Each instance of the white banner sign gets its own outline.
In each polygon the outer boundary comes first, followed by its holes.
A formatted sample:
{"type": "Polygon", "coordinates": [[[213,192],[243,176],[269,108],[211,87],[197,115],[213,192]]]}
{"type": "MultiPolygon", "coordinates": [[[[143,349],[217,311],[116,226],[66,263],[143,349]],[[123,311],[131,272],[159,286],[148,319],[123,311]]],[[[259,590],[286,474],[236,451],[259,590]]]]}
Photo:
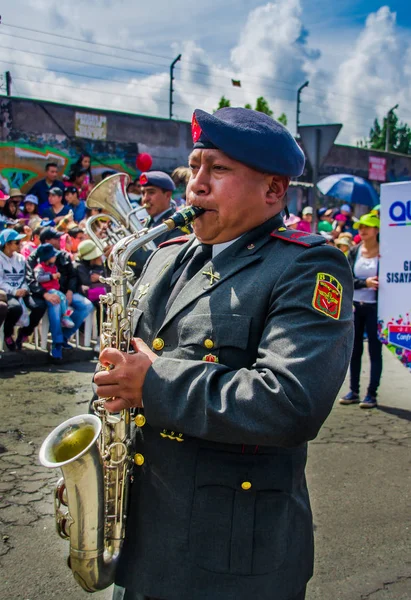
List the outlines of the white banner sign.
{"type": "Polygon", "coordinates": [[[379,335],[381,340],[411,372],[411,181],[381,185],[381,226],[380,233],[379,300],[378,304],[379,320],[379,335]]]}
{"type": "Polygon", "coordinates": [[[95,140],[106,140],[107,136],[107,118],[103,115],[75,112],[75,136],[95,140]]]}

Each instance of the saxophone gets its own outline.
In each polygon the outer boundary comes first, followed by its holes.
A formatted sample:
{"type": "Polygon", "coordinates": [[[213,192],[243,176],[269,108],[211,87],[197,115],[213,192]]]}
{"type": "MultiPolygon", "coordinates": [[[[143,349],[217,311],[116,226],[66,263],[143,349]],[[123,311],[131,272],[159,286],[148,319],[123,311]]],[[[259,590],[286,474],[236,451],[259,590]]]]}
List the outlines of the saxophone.
{"type": "MultiPolygon", "coordinates": [[[[128,488],[133,460],[139,465],[142,458],[138,453],[133,457],[130,429],[132,415],[129,409],[111,415],[104,407],[105,399],[97,399],[93,404],[94,414],[85,414],[68,419],[51,432],[41,446],[39,457],[42,465],[51,468],[60,468],[63,476],[57,483],[54,496],[56,525],[58,534],[64,539],[70,539],[69,565],[76,580],[85,591],[92,592],[104,589],[114,582],[115,571],[124,537],[127,512],[128,488]]],[[[168,230],[186,226],[205,211],[195,207],[189,207],[177,212],[159,226],[147,231],[136,233],[118,241],[110,254],[111,277],[101,280],[110,287],[110,291],[100,299],[101,317],[100,348],[112,347],[129,353],[132,334],[133,304],[128,301],[127,282],[127,262],[132,253],[168,230]],[[103,310],[106,306],[106,316],[104,321],[103,310]]]]}

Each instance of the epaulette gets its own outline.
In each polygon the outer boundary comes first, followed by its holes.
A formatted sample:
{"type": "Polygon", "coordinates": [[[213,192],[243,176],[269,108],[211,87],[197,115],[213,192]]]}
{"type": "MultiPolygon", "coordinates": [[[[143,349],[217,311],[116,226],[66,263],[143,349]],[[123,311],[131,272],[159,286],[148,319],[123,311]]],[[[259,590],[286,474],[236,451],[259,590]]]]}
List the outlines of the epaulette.
{"type": "Polygon", "coordinates": [[[284,241],[293,243],[307,247],[313,247],[322,245],[326,243],[326,241],[324,237],[320,235],[312,234],[296,230],[288,229],[282,227],[278,229],[273,231],[269,236],[280,239],[284,241]]]}
{"type": "Polygon", "coordinates": [[[170,239],[165,241],[160,244],[159,244],[158,248],[161,248],[172,244],[179,243],[181,244],[186,242],[190,240],[190,237],[188,236],[181,236],[179,237],[170,239]]]}

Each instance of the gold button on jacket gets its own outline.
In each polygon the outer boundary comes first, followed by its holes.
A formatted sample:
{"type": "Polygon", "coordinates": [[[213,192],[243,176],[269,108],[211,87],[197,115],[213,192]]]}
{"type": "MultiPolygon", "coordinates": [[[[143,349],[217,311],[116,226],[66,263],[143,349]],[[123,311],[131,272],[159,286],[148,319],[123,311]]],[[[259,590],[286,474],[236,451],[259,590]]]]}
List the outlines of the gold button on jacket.
{"type": "Polygon", "coordinates": [[[146,419],[144,415],[142,414],[138,414],[137,416],[136,414],[134,421],[137,427],[142,427],[145,425],[146,421],[146,419]]]}
{"type": "Polygon", "coordinates": [[[154,350],[159,351],[163,349],[165,344],[164,340],[160,338],[155,338],[153,341],[152,346],[154,350]]]}
{"type": "Polygon", "coordinates": [[[241,488],[246,491],[248,491],[252,486],[251,482],[246,481],[241,484],[241,488]]]}
{"type": "Polygon", "coordinates": [[[141,466],[144,464],[145,460],[144,456],[142,454],[138,453],[134,455],[134,461],[137,466],[141,466]]]}
{"type": "Polygon", "coordinates": [[[206,339],[204,342],[204,346],[208,349],[212,349],[214,346],[214,342],[210,339],[206,339]]]}

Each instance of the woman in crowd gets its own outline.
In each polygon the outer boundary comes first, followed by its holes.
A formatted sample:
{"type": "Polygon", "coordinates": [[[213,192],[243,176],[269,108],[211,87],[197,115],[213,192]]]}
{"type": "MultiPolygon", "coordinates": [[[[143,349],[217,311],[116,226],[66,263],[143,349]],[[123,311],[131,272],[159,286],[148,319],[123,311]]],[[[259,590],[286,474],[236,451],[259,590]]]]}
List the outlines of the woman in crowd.
{"type": "Polygon", "coordinates": [[[74,265],[78,279],[80,290],[93,304],[96,309],[97,323],[98,329],[100,332],[100,308],[99,301],[101,295],[106,293],[107,289],[100,281],[100,277],[107,277],[107,272],[103,260],[103,254],[92,240],[88,239],[81,242],[78,247],[78,257],[77,261],[74,265]]]}
{"type": "Polygon", "coordinates": [[[350,367],[350,392],[339,400],[340,404],[348,404],[359,403],[361,408],[372,408],[377,406],[377,393],[382,371],[382,345],[378,337],[377,328],[377,296],[379,283],[378,278],[379,252],[379,232],[380,222],[378,216],[371,214],[366,214],[361,217],[359,221],[354,224],[354,228],[359,230],[361,242],[350,250],[347,257],[353,271],[354,283],[354,320],[355,330],[354,345],[350,367]],[[364,332],[367,332],[371,368],[370,381],[366,396],[360,401],[359,388],[364,339],[364,332]]]}
{"type": "Polygon", "coordinates": [[[0,190],[0,215],[3,216],[4,214],[4,209],[6,205],[7,200],[9,199],[9,195],[7,195],[4,191],[0,190]]]}
{"type": "Polygon", "coordinates": [[[92,174],[91,165],[91,155],[85,152],[80,155],[78,160],[72,166],[70,172],[77,171],[81,169],[87,172],[84,181],[84,186],[91,187],[94,182],[92,174]]]}
{"type": "Polygon", "coordinates": [[[21,212],[19,207],[20,205],[20,196],[16,197],[10,195],[6,200],[6,202],[2,212],[4,217],[15,221],[20,219],[23,217],[23,213],[21,212]]]}
{"type": "Polygon", "coordinates": [[[73,187],[77,188],[78,192],[78,196],[81,200],[85,200],[87,198],[90,184],[85,183],[88,177],[88,170],[77,166],[70,172],[69,180],[65,183],[66,187],[73,187]]]}
{"type": "Polygon", "coordinates": [[[284,223],[287,228],[295,230],[299,229],[299,224],[302,220],[297,216],[291,213],[290,212],[289,217],[289,218],[284,220],[284,223]]]}
{"type": "Polygon", "coordinates": [[[31,253],[37,249],[40,244],[40,234],[43,227],[37,227],[32,231],[30,239],[26,241],[23,241],[21,245],[20,252],[25,259],[29,257],[31,253]]]}
{"type": "Polygon", "coordinates": [[[313,207],[307,206],[302,210],[302,216],[301,220],[298,225],[298,229],[307,233],[312,233],[312,231],[313,207]]]}
{"type": "Polygon", "coordinates": [[[34,194],[29,194],[24,198],[23,211],[22,221],[24,221],[24,224],[29,226],[33,230],[40,226],[42,219],[38,212],[38,199],[34,194]]]}
{"type": "Polygon", "coordinates": [[[23,325],[28,326],[28,316],[27,307],[30,308],[30,302],[29,289],[26,280],[26,267],[25,260],[19,252],[20,242],[25,236],[12,229],[5,229],[0,234],[0,289],[6,294],[7,306],[7,312],[4,323],[4,337],[7,348],[12,351],[22,348],[20,343],[17,349],[13,335],[14,328],[21,318],[24,311],[27,321],[23,325]]]}

